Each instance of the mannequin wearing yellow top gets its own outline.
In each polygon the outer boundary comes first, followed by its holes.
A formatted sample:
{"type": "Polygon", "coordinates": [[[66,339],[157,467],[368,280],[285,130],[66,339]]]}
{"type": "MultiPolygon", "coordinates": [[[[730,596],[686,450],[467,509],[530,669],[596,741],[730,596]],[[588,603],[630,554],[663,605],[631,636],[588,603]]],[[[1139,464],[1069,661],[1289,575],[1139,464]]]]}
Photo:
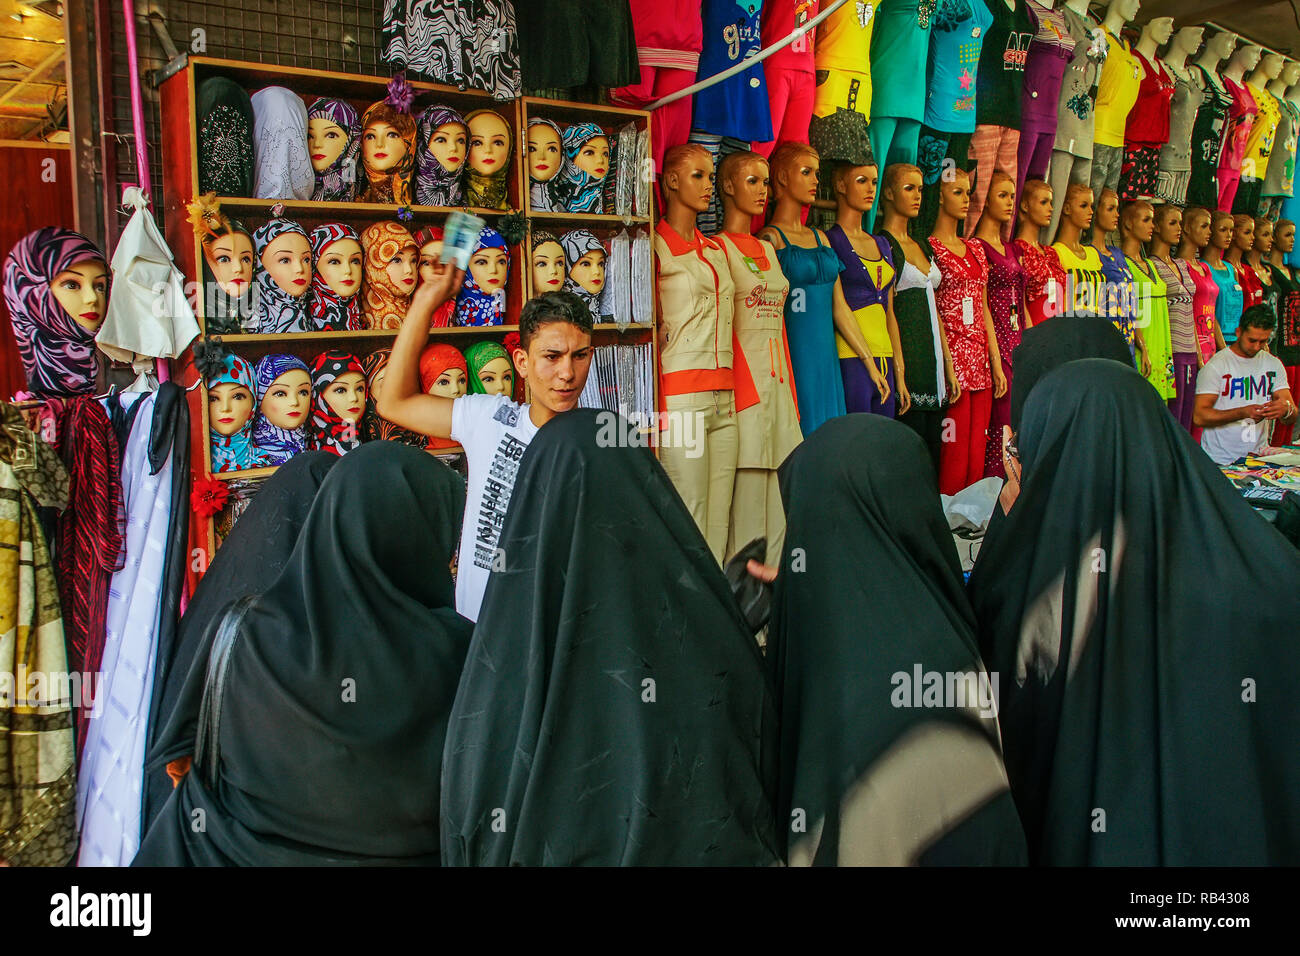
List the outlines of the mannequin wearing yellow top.
{"type": "Polygon", "coordinates": [[[1101,261],[1096,249],[1082,243],[1082,233],[1091,225],[1094,209],[1093,193],[1089,187],[1080,183],[1073,183],[1068,187],[1056,238],[1053,247],[1067,275],[1067,285],[1063,315],[1102,315],[1098,308],[1100,285],[1104,280],[1101,270],[1101,261]]]}
{"type": "Polygon", "coordinates": [[[1281,106],[1278,99],[1265,88],[1280,76],[1284,60],[1279,54],[1267,53],[1262,56],[1259,63],[1246,79],[1246,88],[1254,99],[1258,110],[1247,141],[1246,152],[1241,165],[1242,179],[1234,201],[1233,212],[1252,216],[1257,215],[1264,182],[1273,152],[1281,145],[1276,142],[1276,135],[1281,118],[1281,106]]]}
{"type": "Polygon", "coordinates": [[[735,289],[724,251],[716,241],[704,237],[696,228],[697,216],[709,208],[714,188],[714,169],[710,152],[695,143],[669,148],[664,159],[660,186],[666,209],[654,236],[660,306],[659,345],[661,412],[667,412],[660,431],[660,462],[720,564],[727,542],[738,449],[734,392],[732,327],[735,289]]]}
{"type": "Polygon", "coordinates": [[[1120,38],[1123,26],[1137,15],[1141,0],[1110,0],[1102,25],[1108,47],[1107,56],[1100,75],[1095,114],[1094,149],[1090,181],[1094,196],[1099,195],[1103,187],[1118,190],[1127,118],[1137,100],[1143,71],[1126,42],[1120,38]]]}

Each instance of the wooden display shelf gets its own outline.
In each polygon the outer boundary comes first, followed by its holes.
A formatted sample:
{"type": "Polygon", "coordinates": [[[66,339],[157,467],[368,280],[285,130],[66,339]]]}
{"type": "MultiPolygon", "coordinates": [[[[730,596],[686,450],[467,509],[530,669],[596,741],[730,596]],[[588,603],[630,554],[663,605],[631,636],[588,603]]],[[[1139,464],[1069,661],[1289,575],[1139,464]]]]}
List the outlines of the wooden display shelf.
{"type": "Polygon", "coordinates": [[[581,224],[590,224],[608,227],[624,226],[629,228],[640,225],[649,225],[651,221],[650,217],[623,216],[612,214],[603,214],[545,211],[532,211],[528,213],[530,219],[542,222],[552,221],[557,222],[569,222],[581,224]]]}
{"type": "Polygon", "coordinates": [[[481,218],[506,215],[513,210],[500,210],[481,207],[452,207],[413,205],[405,207],[390,204],[359,202],[335,202],[308,200],[286,200],[238,197],[217,197],[223,212],[250,212],[263,213],[269,217],[271,208],[277,204],[282,204],[287,216],[298,214],[317,218],[355,216],[378,219],[389,218],[401,222],[398,212],[404,207],[417,217],[445,216],[455,211],[469,212],[481,218]]]}
{"type": "MultiPolygon", "coordinates": [[[[162,201],[158,207],[166,239],[187,281],[203,286],[203,250],[187,219],[186,204],[199,194],[196,97],[198,84],[216,75],[232,79],[250,92],[269,85],[283,85],[308,102],[319,96],[346,100],[360,111],[383,98],[391,78],[200,56],[183,56],[158,75],[162,138],[162,201]]],[[[442,102],[463,113],[488,108],[500,114],[512,128],[515,148],[507,193],[509,205],[540,224],[587,226],[600,236],[624,228],[654,230],[654,215],[631,216],[529,211],[525,132],[529,115],[544,116],[562,124],[592,120],[612,132],[633,121],[639,129],[649,129],[649,112],[616,106],[530,98],[499,102],[487,92],[410,79],[416,98],[411,111],[417,114],[428,105],[442,102]]],[[[385,218],[401,222],[396,204],[221,197],[222,210],[251,224],[270,217],[271,207],[282,201],[286,216],[301,220],[305,227],[337,219],[360,228],[385,218]]],[[[222,335],[221,340],[241,354],[264,355],[277,348],[302,356],[333,345],[360,353],[391,344],[395,330],[361,330],[353,332],[245,333],[222,335]]],[[[211,471],[207,390],[188,350],[172,364],[174,379],[189,388],[192,472],[227,481],[273,475],[274,467],[215,474],[211,471]]],[[[508,285],[509,319],[516,323],[521,306],[533,295],[529,241],[511,249],[511,277],[508,285]]],[[[648,342],[657,356],[654,321],[619,328],[614,322],[595,325],[599,343],[648,342]]],[[[509,210],[411,205],[412,220],[404,223],[412,232],[459,208],[494,223],[509,210]]],[[[468,341],[477,338],[496,338],[518,330],[517,323],[495,326],[455,327],[431,330],[430,340],[468,341]]],[[[210,558],[217,545],[214,520],[191,516],[191,547],[201,547],[210,558]]],[[[463,453],[459,446],[438,451],[439,455],[463,453]]],[[[197,312],[201,326],[205,324],[201,296],[197,312]]],[[[201,572],[191,572],[191,587],[201,572]]]]}
{"type": "MultiPolygon", "coordinates": [[[[274,465],[231,472],[222,472],[211,474],[212,478],[222,481],[230,481],[246,479],[255,479],[266,478],[273,474],[280,466],[274,465]]],[[[463,447],[459,445],[455,445],[445,448],[441,448],[429,453],[435,456],[458,454],[463,454],[463,447]]]]}
{"type": "MultiPolygon", "coordinates": [[[[365,329],[361,330],[333,331],[329,330],[287,333],[239,333],[218,335],[223,344],[249,344],[308,341],[331,341],[376,338],[396,338],[398,329],[365,329]]],[[[429,330],[432,337],[481,334],[486,335],[518,331],[519,325],[503,325],[442,327],[429,330]]]]}

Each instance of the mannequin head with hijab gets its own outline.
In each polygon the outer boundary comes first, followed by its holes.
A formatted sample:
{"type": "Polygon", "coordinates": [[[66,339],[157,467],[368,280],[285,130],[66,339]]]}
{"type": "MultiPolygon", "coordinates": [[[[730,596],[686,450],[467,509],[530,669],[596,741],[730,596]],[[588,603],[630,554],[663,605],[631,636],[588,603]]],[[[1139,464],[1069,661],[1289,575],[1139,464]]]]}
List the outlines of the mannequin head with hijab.
{"type": "Polygon", "coordinates": [[[532,118],[529,123],[527,133],[527,152],[529,176],[532,181],[542,183],[551,181],[560,173],[563,160],[562,134],[554,122],[539,118],[532,118]]]}
{"type": "Polygon", "coordinates": [[[475,110],[465,117],[469,133],[469,143],[467,169],[466,199],[469,205],[493,209],[506,209],[508,204],[507,190],[513,143],[510,125],[500,114],[490,110],[475,110]]]}
{"type": "Polygon", "coordinates": [[[298,298],[307,294],[313,274],[311,249],[308,238],[299,227],[280,231],[266,242],[259,255],[261,267],[277,288],[290,297],[298,298]]]}
{"type": "Polygon", "coordinates": [[[468,367],[470,392],[478,394],[503,395],[510,397],[513,393],[515,372],[506,348],[496,342],[482,341],[474,344],[465,350],[464,356],[468,367]]]}
{"type": "Polygon", "coordinates": [[[316,185],[311,199],[317,201],[351,201],[356,194],[357,163],[361,148],[361,124],[355,109],[343,100],[321,98],[312,103],[308,111],[308,144],[311,163],[316,176],[316,185]]]}
{"type": "Polygon", "coordinates": [[[459,113],[449,107],[436,105],[425,109],[418,120],[416,197],[419,204],[446,206],[458,204],[464,198],[461,177],[468,153],[468,127],[459,113]]]}
{"type": "Polygon", "coordinates": [[[582,123],[566,128],[563,135],[564,162],[560,177],[556,184],[559,194],[563,196],[566,210],[572,212],[603,213],[603,185],[610,166],[609,140],[602,129],[594,123],[582,123]]]}
{"type": "Polygon", "coordinates": [[[312,410],[312,386],[310,372],[305,362],[295,356],[284,354],[270,354],[261,359],[254,369],[258,414],[252,433],[252,440],[258,451],[267,457],[267,464],[281,465],[306,447],[307,428],[312,410]]]}
{"type": "Polygon", "coordinates": [[[399,110],[384,100],[369,107],[362,119],[361,153],[368,184],[361,197],[361,201],[410,205],[412,201],[411,181],[415,166],[416,123],[410,114],[399,110]]]}
{"type": "Polygon", "coordinates": [[[421,354],[419,363],[422,387],[425,392],[432,395],[454,399],[467,394],[469,382],[465,356],[453,346],[445,343],[431,343],[421,354]]]}
{"type": "Polygon", "coordinates": [[[563,288],[578,295],[595,315],[600,315],[599,302],[605,287],[607,253],[600,239],[588,230],[579,229],[567,232],[560,239],[565,252],[568,277],[563,288]]]}
{"type": "Polygon", "coordinates": [[[255,391],[252,367],[243,359],[233,354],[226,354],[221,373],[207,380],[208,407],[212,469],[217,473],[259,466],[263,463],[252,443],[253,420],[255,413],[255,391]]]}
{"type": "Polygon", "coordinates": [[[563,287],[566,276],[566,262],[565,251],[558,238],[551,233],[539,230],[534,232],[531,237],[532,253],[531,268],[534,288],[539,295],[546,292],[558,291],[563,287]]]}
{"type": "Polygon", "coordinates": [[[365,284],[363,313],[367,327],[379,329],[400,329],[418,278],[418,251],[413,235],[398,223],[386,221],[372,224],[361,235],[361,242],[365,255],[365,284]]]}
{"type": "Polygon", "coordinates": [[[718,167],[717,186],[720,190],[724,214],[723,230],[735,234],[748,234],[754,218],[764,215],[768,203],[770,184],[769,162],[761,154],[750,151],[741,151],[725,155],[718,167]]]}
{"type": "Polygon", "coordinates": [[[232,298],[239,298],[249,291],[253,279],[255,259],[253,240],[246,230],[221,213],[214,194],[209,192],[188,205],[189,219],[201,243],[206,266],[221,291],[232,298]]]}
{"type": "Polygon", "coordinates": [[[509,250],[503,237],[494,229],[485,226],[481,231],[469,261],[469,268],[457,298],[456,324],[469,326],[502,324],[506,309],[506,292],[510,266],[509,250]]]}

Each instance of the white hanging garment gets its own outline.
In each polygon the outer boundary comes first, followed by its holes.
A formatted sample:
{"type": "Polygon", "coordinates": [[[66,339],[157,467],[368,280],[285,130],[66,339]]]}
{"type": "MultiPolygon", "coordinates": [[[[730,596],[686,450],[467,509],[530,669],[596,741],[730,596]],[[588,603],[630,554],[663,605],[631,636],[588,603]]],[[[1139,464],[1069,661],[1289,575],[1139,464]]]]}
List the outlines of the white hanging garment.
{"type": "Polygon", "coordinates": [[[306,105],[297,94],[283,87],[271,86],[254,93],[251,98],[254,114],[254,185],[256,197],[286,200],[310,200],[315,187],[315,175],[308,152],[308,115],[306,105]]]}
{"type": "MultiPolygon", "coordinates": [[[[106,640],[94,704],[94,715],[89,722],[77,784],[77,809],[81,839],[78,866],[128,866],[136,855],[142,836],[142,797],[147,727],[151,699],[171,505],[173,460],[171,455],[157,474],[151,476],[148,452],[157,393],[145,393],[134,399],[143,402],[123,450],[121,476],[126,527],[126,562],[111,580],[106,621],[106,640]]],[[[129,393],[121,401],[129,406],[129,393]]]]}
{"type": "Polygon", "coordinates": [[[125,190],[124,203],[134,211],[119,241],[111,262],[113,280],[104,322],[95,338],[99,349],[116,361],[133,363],[138,373],[153,369],[153,358],[177,358],[201,332],[185,291],[184,276],[176,267],[172,253],[163,238],[150,211],[148,198],[137,186],[125,190]]]}

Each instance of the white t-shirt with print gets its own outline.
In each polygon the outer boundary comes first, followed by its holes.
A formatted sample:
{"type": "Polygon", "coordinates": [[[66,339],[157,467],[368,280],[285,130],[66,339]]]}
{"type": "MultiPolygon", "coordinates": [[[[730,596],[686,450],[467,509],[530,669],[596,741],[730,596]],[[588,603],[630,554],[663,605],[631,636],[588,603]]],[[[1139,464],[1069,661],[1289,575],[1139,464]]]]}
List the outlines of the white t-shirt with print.
{"type": "Polygon", "coordinates": [[[466,506],[460,544],[455,594],[457,612],[472,621],[477,619],[492,566],[501,529],[512,494],[519,465],[525,449],[538,429],[529,416],[530,406],[517,404],[504,395],[471,394],[458,398],[453,402],[451,438],[461,444],[465,451],[468,469],[466,506]]]}
{"type": "MultiPolygon", "coordinates": [[[[1241,357],[1229,347],[1218,351],[1199,371],[1196,382],[1196,394],[1216,394],[1215,410],[1228,410],[1270,401],[1275,391],[1288,388],[1284,366],[1273,354],[1262,351],[1252,358],[1241,357]]],[[[1246,419],[1219,426],[1203,428],[1201,440],[1202,449],[1218,464],[1224,465],[1256,452],[1265,445],[1267,423],[1246,419]]]]}

